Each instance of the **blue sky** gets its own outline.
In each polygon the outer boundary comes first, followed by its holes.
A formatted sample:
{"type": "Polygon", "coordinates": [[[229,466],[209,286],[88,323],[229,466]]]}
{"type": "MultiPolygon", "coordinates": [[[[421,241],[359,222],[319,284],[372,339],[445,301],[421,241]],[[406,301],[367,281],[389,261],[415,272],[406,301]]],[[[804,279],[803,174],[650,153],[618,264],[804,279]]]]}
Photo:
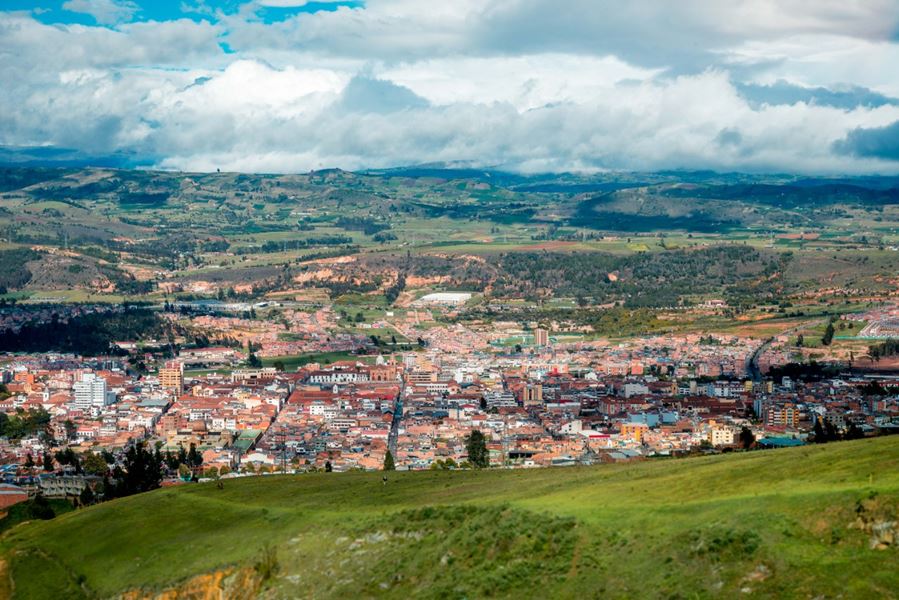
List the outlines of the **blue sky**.
{"type": "MultiPolygon", "coordinates": [[[[30,11],[39,22],[47,24],[110,25],[102,18],[98,21],[96,14],[103,14],[103,8],[116,5],[120,8],[120,14],[129,14],[125,21],[167,21],[187,18],[196,21],[218,22],[218,13],[229,15],[237,14],[249,2],[237,0],[217,2],[205,2],[201,0],[134,0],[127,2],[88,2],[72,4],[69,0],[36,1],[22,0],[5,0],[2,6],[7,11],[30,11]]],[[[301,13],[313,13],[321,11],[333,11],[340,7],[360,7],[365,3],[360,0],[350,0],[334,2],[307,2],[284,0],[283,6],[259,4],[253,10],[261,22],[270,23],[284,20],[301,13]]]]}
{"type": "Polygon", "coordinates": [[[416,0],[319,1],[289,0],[34,0],[0,1],[0,142],[4,155],[32,147],[67,149],[65,156],[127,156],[131,162],[167,169],[293,172],[325,167],[372,168],[434,162],[495,167],[526,172],[628,170],[684,168],[824,174],[899,173],[899,3],[895,0],[678,0],[565,0],[455,0],[441,3],[416,0]]]}

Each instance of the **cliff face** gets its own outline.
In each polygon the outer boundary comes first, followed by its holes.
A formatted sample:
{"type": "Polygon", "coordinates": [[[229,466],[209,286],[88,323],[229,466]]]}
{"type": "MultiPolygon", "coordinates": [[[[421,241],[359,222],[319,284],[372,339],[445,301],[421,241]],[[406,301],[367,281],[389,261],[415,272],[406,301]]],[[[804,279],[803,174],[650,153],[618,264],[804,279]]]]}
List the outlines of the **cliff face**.
{"type": "Polygon", "coordinates": [[[251,600],[256,598],[262,586],[263,580],[255,569],[247,567],[239,569],[227,569],[193,577],[175,586],[159,591],[131,590],[120,595],[116,600],[251,600]]]}

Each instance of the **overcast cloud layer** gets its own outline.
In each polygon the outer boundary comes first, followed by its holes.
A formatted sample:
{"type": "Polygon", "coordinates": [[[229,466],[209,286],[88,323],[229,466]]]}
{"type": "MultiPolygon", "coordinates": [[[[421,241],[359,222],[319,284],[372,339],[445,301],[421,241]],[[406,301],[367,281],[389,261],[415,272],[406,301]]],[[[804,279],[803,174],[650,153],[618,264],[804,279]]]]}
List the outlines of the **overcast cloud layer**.
{"type": "Polygon", "coordinates": [[[354,169],[442,162],[532,171],[685,168],[816,173],[899,173],[899,3],[895,0],[678,0],[563,0],[456,0],[440,3],[421,0],[375,0],[333,3],[298,0],[262,0],[246,3],[184,2],[164,14],[148,0],[37,0],[0,13],[0,147],[55,146],[98,156],[123,152],[141,162],[165,169],[294,172],[327,167],[354,169]]]}

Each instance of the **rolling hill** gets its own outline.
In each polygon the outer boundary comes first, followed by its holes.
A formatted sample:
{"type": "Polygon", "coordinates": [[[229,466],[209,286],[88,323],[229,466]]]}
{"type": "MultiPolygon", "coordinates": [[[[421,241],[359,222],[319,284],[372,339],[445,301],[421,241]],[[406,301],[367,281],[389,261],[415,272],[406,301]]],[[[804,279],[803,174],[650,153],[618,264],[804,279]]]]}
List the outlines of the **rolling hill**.
{"type": "Polygon", "coordinates": [[[209,483],[163,489],[68,513],[53,520],[19,525],[0,538],[0,598],[155,597],[258,597],[570,597],[692,598],[697,597],[895,598],[899,590],[899,436],[773,451],[590,467],[506,471],[390,473],[386,484],[380,472],[259,477],[225,481],[222,490],[209,483]]]}

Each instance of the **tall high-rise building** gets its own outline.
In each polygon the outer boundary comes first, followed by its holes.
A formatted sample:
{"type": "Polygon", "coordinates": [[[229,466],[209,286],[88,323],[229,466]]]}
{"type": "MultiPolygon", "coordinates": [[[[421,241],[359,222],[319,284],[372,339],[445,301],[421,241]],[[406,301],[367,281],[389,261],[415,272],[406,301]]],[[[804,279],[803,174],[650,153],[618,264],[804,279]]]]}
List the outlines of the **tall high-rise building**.
{"type": "Polygon", "coordinates": [[[175,394],[180,396],[183,392],[184,374],[184,368],[183,363],[176,361],[167,361],[163,367],[159,369],[159,379],[161,387],[174,391],[175,394]]]}
{"type": "Polygon", "coordinates": [[[100,409],[115,402],[116,397],[115,393],[108,390],[106,380],[93,373],[83,373],[80,380],[74,383],[73,387],[75,407],[83,410],[100,409]]]}
{"type": "Polygon", "coordinates": [[[541,328],[536,328],[534,331],[534,338],[536,346],[545,346],[549,345],[549,339],[548,330],[541,328]]]}

